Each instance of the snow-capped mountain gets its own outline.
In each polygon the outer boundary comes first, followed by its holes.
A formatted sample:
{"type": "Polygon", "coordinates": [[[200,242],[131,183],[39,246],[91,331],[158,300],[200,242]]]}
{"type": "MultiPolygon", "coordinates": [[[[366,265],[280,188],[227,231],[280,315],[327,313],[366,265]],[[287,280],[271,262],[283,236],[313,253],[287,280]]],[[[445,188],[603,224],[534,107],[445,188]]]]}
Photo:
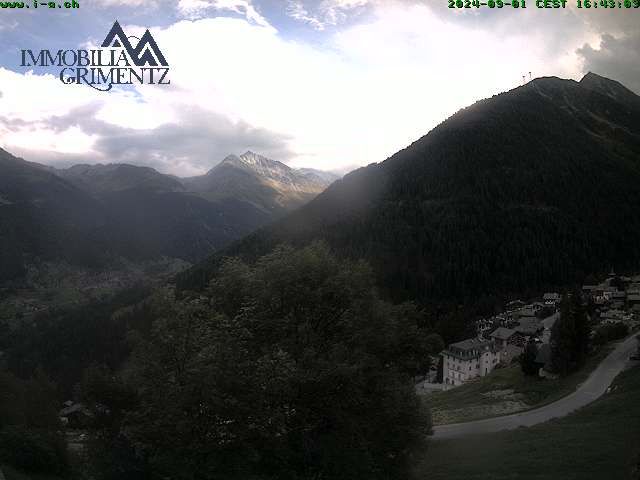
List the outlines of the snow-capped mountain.
{"type": "Polygon", "coordinates": [[[206,175],[185,179],[184,183],[187,188],[209,199],[218,199],[232,196],[247,201],[268,212],[275,214],[291,210],[305,203],[317,195],[339,177],[335,174],[309,169],[296,170],[282,163],[249,151],[240,156],[230,155],[209,171],[206,175]]]}

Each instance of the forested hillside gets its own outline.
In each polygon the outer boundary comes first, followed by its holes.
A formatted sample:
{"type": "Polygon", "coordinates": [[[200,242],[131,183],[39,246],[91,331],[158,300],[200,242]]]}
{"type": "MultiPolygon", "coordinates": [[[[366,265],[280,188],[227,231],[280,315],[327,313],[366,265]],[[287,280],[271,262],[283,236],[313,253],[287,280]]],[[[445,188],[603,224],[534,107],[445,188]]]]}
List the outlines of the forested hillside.
{"type": "Polygon", "coordinates": [[[328,173],[322,177],[316,173],[297,171],[283,164],[249,152],[221,163],[205,176],[183,179],[160,173],[152,168],[123,164],[77,165],[63,171],[20,159],[0,149],[0,282],[24,277],[27,267],[44,262],[66,262],[73,265],[109,270],[117,260],[122,259],[138,262],[168,257],[195,262],[305,203],[324,189],[335,177],[328,173]]]}
{"type": "MultiPolygon", "coordinates": [[[[282,242],[302,244],[321,237],[343,256],[366,259],[374,266],[380,285],[396,299],[476,299],[483,296],[526,291],[583,280],[588,272],[635,266],[640,262],[640,218],[636,212],[640,201],[640,109],[637,96],[616,82],[589,73],[581,83],[555,78],[542,78],[514,90],[477,103],[455,114],[421,139],[384,162],[350,173],[306,206],[282,220],[232,245],[225,253],[250,258],[262,254],[282,242]]],[[[219,262],[220,254],[179,277],[181,288],[196,288],[206,284],[219,262]]]]}

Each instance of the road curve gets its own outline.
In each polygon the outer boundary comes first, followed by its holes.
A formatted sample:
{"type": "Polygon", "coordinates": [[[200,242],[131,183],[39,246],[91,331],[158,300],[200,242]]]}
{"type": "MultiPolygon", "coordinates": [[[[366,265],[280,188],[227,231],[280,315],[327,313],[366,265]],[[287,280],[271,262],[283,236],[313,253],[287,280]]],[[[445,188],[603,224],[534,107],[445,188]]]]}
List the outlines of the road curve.
{"type": "Polygon", "coordinates": [[[475,434],[488,433],[514,429],[523,426],[529,427],[555,418],[562,417],[592,402],[604,394],[614,379],[626,367],[630,355],[635,352],[637,347],[636,332],[616,346],[614,350],[609,354],[591,374],[586,381],[579,386],[576,391],[550,404],[525,412],[487,419],[462,423],[434,426],[433,440],[441,440],[461,437],[475,434]]]}

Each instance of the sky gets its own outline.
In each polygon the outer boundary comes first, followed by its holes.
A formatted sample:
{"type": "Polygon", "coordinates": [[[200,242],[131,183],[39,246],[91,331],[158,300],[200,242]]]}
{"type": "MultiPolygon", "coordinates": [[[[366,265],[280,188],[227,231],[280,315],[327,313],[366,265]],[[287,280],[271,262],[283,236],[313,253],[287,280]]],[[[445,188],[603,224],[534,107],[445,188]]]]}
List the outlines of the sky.
{"type": "Polygon", "coordinates": [[[449,9],[446,0],[79,0],[80,9],[0,9],[0,147],[23,158],[61,168],[78,163],[129,163],[153,167],[164,173],[187,176],[203,174],[227,156],[251,150],[296,167],[341,170],[382,161],[419,138],[460,109],[476,101],[520,86],[523,75],[560,77],[579,80],[588,70],[612,78],[640,93],[640,10],[577,9],[571,0],[567,9],[540,10],[529,0],[527,9],[449,9]],[[63,85],[56,70],[21,66],[20,49],[50,50],[87,48],[101,44],[116,19],[127,34],[139,37],[148,27],[168,62],[170,85],[143,85],[119,87],[101,93],[85,85],[63,85]]]}

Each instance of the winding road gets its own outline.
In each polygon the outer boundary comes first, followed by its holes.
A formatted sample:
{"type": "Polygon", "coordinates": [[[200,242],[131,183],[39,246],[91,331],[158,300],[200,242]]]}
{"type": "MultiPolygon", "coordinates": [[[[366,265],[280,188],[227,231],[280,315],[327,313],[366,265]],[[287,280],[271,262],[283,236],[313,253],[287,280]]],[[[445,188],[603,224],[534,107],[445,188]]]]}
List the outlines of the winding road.
{"type": "Polygon", "coordinates": [[[586,381],[579,386],[576,391],[550,404],[529,411],[493,418],[462,423],[434,426],[433,440],[452,439],[475,434],[488,433],[515,429],[522,426],[529,427],[556,418],[565,416],[574,411],[589,404],[604,394],[614,379],[628,364],[630,355],[635,352],[638,344],[635,333],[620,343],[600,364],[591,374],[586,381]]]}

